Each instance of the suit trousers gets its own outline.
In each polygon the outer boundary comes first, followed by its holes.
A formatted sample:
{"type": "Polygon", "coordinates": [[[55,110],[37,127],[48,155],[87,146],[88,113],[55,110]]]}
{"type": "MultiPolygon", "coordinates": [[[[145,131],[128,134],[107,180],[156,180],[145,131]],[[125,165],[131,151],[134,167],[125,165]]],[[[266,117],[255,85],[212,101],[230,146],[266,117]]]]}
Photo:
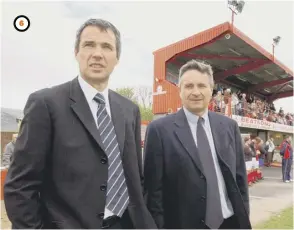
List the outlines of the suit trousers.
{"type": "Polygon", "coordinates": [[[290,158],[288,159],[282,159],[282,177],[283,181],[290,180],[291,178],[291,171],[293,160],[294,159],[290,158]]]}
{"type": "MultiPolygon", "coordinates": [[[[226,219],[225,219],[219,228],[220,229],[240,229],[240,225],[239,225],[237,217],[234,215],[230,217],[226,219]]],[[[206,229],[210,229],[210,228],[206,226],[206,229]]]]}

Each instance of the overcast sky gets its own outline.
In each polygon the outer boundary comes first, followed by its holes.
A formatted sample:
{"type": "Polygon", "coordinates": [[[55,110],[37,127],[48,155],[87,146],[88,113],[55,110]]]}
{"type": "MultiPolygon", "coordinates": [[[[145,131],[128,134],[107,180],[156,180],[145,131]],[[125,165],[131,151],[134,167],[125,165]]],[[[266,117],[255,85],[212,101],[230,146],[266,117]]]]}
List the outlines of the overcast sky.
{"type": "MultiPolygon", "coordinates": [[[[158,3],[154,2],[134,3],[119,2],[115,3],[98,2],[53,2],[19,1],[15,3],[6,0],[2,5],[1,32],[2,47],[1,74],[1,107],[16,108],[23,109],[29,94],[36,90],[65,82],[72,79],[77,75],[78,71],[73,50],[76,31],[81,24],[90,17],[108,19],[118,27],[122,35],[122,56],[119,64],[111,77],[110,88],[115,88],[124,86],[153,85],[153,51],[209,28],[230,20],[230,13],[224,1],[164,2],[158,3]],[[20,14],[28,16],[31,22],[31,26],[28,31],[21,33],[16,31],[13,26],[13,19],[20,14]]],[[[271,51],[272,38],[278,35],[282,37],[281,41],[275,52],[276,57],[286,65],[293,70],[293,1],[247,1],[242,14],[237,16],[235,20],[235,26],[267,50],[271,51]]],[[[293,97],[277,101],[276,106],[282,106],[287,111],[293,111],[293,97]]]]}

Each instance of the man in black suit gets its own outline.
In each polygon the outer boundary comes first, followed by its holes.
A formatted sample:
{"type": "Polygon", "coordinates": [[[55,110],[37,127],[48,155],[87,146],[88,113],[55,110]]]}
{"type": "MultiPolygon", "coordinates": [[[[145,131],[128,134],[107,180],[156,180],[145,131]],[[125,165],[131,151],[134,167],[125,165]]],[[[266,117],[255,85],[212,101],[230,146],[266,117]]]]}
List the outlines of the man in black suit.
{"type": "Polygon", "coordinates": [[[15,155],[7,175],[4,191],[6,209],[13,228],[65,228],[69,229],[78,228],[92,229],[105,228],[156,228],[155,223],[146,206],[143,196],[143,183],[141,137],[141,124],[139,108],[131,101],[108,89],[109,76],[118,62],[121,50],[120,33],[111,23],[100,19],[90,19],[79,29],[76,37],[75,54],[79,65],[80,75],[73,80],[64,84],[47,89],[40,90],[30,95],[24,110],[24,115],[15,149],[15,155]]]}
{"type": "Polygon", "coordinates": [[[154,218],[158,228],[175,229],[201,229],[205,228],[216,229],[220,228],[247,229],[251,228],[249,217],[249,201],[247,179],[242,142],[238,125],[234,120],[213,112],[208,112],[208,106],[213,90],[214,80],[211,66],[192,60],[180,68],[179,80],[180,94],[183,106],[178,112],[158,119],[150,123],[147,129],[145,143],[145,189],[147,200],[147,206],[154,218]]]}

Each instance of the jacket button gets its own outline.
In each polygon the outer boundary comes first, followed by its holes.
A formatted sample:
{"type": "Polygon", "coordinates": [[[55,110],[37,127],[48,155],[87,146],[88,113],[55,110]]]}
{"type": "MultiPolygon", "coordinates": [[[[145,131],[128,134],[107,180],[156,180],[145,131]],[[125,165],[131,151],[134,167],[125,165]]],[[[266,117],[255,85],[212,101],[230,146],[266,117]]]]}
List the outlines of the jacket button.
{"type": "Polygon", "coordinates": [[[203,224],[206,222],[202,219],[201,222],[203,224]]]}
{"type": "Polygon", "coordinates": [[[102,158],[100,162],[103,164],[106,164],[107,163],[107,159],[106,158],[102,158]]]}
{"type": "Polygon", "coordinates": [[[204,175],[202,173],[200,176],[201,179],[204,179],[204,175]]]}
{"type": "Polygon", "coordinates": [[[105,218],[104,217],[104,213],[102,212],[98,214],[98,217],[101,219],[105,218]]]}
{"type": "Polygon", "coordinates": [[[106,189],[106,185],[104,184],[100,186],[100,190],[103,191],[107,190],[106,189]]]}
{"type": "Polygon", "coordinates": [[[206,198],[207,197],[203,196],[201,198],[202,201],[206,200],[206,198]]]}

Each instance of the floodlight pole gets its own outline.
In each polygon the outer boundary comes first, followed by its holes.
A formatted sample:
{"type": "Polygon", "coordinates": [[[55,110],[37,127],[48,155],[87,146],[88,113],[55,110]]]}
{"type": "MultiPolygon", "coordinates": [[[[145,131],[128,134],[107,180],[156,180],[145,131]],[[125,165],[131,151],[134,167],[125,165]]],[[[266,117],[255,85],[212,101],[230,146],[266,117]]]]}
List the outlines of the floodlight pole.
{"type": "Polygon", "coordinates": [[[228,8],[230,9],[232,13],[231,18],[231,24],[233,27],[234,23],[234,18],[237,13],[230,7],[228,8]]]}
{"type": "Polygon", "coordinates": [[[274,54],[275,49],[275,45],[273,43],[272,45],[272,49],[273,61],[275,58],[275,52],[274,54]]]}

